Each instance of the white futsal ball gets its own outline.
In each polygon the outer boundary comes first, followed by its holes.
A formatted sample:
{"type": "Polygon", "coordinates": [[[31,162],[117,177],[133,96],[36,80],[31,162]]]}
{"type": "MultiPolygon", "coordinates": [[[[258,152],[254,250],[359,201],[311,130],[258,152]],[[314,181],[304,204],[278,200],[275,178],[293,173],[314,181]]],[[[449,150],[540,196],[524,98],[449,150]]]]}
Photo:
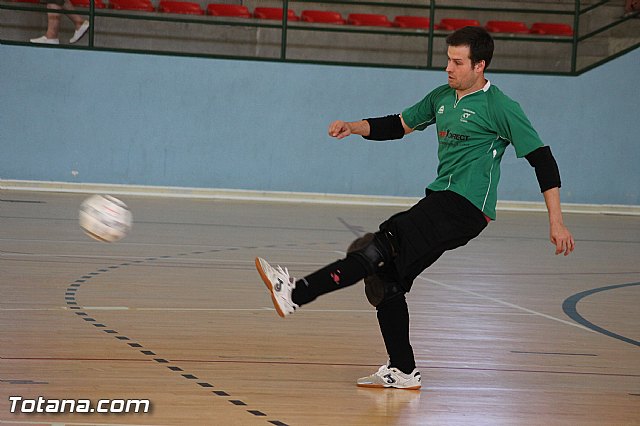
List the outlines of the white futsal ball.
{"type": "Polygon", "coordinates": [[[108,242],[115,242],[125,237],[130,230],[132,225],[132,215],[125,203],[114,197],[107,195],[95,195],[88,198],[81,204],[79,212],[79,222],[81,227],[87,235],[99,241],[108,242]]]}

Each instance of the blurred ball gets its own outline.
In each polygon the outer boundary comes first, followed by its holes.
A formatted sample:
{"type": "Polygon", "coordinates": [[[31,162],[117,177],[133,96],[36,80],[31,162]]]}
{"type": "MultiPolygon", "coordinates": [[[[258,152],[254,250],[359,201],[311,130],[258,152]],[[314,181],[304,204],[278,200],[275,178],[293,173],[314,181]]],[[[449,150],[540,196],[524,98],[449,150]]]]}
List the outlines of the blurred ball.
{"type": "Polygon", "coordinates": [[[107,195],[94,195],[84,200],[79,209],[79,223],[84,232],[91,237],[99,241],[106,242],[115,242],[125,237],[131,229],[132,223],[132,215],[126,204],[117,198],[107,195]]]}

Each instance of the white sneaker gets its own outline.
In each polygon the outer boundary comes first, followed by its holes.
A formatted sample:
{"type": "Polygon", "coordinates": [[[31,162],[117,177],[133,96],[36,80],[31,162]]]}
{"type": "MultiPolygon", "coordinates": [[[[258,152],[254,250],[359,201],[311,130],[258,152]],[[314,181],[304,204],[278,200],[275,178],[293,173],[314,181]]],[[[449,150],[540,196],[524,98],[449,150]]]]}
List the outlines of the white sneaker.
{"type": "Polygon", "coordinates": [[[262,279],[271,293],[272,300],[277,313],[282,317],[293,313],[299,306],[294,303],[291,298],[293,289],[295,288],[295,278],[289,276],[287,268],[283,270],[279,265],[275,269],[263,259],[258,257],[255,260],[256,267],[262,279]]]}
{"type": "Polygon", "coordinates": [[[30,39],[31,44],[32,43],[41,44],[45,44],[58,45],[59,43],[59,39],[50,39],[43,35],[43,36],[36,38],[30,39]]]}
{"type": "Polygon", "coordinates": [[[86,33],[89,28],[89,21],[85,20],[80,27],[80,28],[75,31],[73,36],[72,37],[69,41],[71,44],[75,43],[81,39],[86,33]]]}
{"type": "Polygon", "coordinates": [[[410,374],[406,374],[396,368],[390,368],[386,365],[382,365],[377,372],[369,376],[361,378],[357,380],[357,386],[361,387],[378,388],[391,388],[416,390],[421,388],[421,376],[419,371],[415,368],[410,374]]]}

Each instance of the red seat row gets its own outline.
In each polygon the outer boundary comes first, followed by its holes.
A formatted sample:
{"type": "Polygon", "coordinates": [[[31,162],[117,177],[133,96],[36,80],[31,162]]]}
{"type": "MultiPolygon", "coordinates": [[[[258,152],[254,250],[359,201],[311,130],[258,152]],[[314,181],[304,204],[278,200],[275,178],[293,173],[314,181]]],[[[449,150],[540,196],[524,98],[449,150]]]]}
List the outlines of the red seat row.
{"type": "Polygon", "coordinates": [[[531,27],[530,32],[534,34],[549,35],[573,36],[573,30],[571,26],[566,24],[558,23],[534,23],[531,27]]]}
{"type": "Polygon", "coordinates": [[[573,30],[571,26],[567,24],[557,23],[545,23],[537,22],[532,24],[530,28],[527,27],[525,23],[517,21],[488,21],[485,26],[488,31],[496,33],[535,34],[546,35],[569,36],[573,36],[573,30]]]}
{"type": "MultiPolygon", "coordinates": [[[[557,35],[560,36],[573,36],[573,30],[570,25],[561,23],[547,23],[537,22],[532,24],[530,28],[523,22],[518,21],[490,20],[486,22],[485,27],[489,32],[498,33],[525,34],[557,35]]],[[[442,19],[439,25],[436,26],[436,29],[452,31],[467,26],[481,26],[480,22],[476,20],[462,19],[442,19]]]]}
{"type": "MultiPolygon", "coordinates": [[[[421,29],[430,29],[430,18],[418,16],[396,16],[394,20],[390,21],[387,16],[381,14],[361,13],[353,13],[348,15],[346,19],[337,11],[305,10],[298,16],[293,10],[288,9],[287,21],[301,21],[315,23],[361,26],[390,27],[421,29]]],[[[283,8],[267,7],[256,7],[252,14],[245,5],[210,3],[204,11],[198,3],[185,1],[171,0],[159,0],[158,11],[168,13],[202,15],[207,14],[212,16],[265,19],[270,20],[282,20],[283,14],[283,8]]],[[[489,20],[484,27],[489,31],[496,33],[529,34],[573,36],[573,30],[570,25],[559,23],[533,23],[530,28],[523,22],[514,21],[489,20]]],[[[109,7],[114,9],[144,11],[152,12],[156,10],[150,0],[109,0],[109,7]]],[[[481,26],[480,21],[473,19],[443,18],[439,23],[434,25],[435,30],[453,31],[466,26],[481,26]]],[[[70,0],[75,6],[84,7],[89,7],[91,0],[70,0]]],[[[94,0],[95,8],[106,8],[104,0],[94,0]]],[[[36,2],[40,0],[15,0],[23,2],[36,2]]]]}
{"type": "MultiPolygon", "coordinates": [[[[394,20],[390,21],[387,16],[379,14],[361,13],[353,13],[348,15],[346,19],[337,11],[303,10],[299,18],[293,10],[288,10],[288,21],[295,21],[301,20],[306,22],[332,24],[347,24],[357,26],[395,27],[421,29],[430,29],[430,19],[426,17],[414,16],[396,16],[394,20]]],[[[500,33],[527,33],[572,36],[573,31],[570,25],[554,23],[534,23],[529,29],[524,22],[514,21],[503,21],[491,20],[485,26],[488,31],[500,33]]],[[[256,7],[252,16],[246,5],[208,4],[207,13],[214,16],[253,17],[263,19],[282,19],[283,9],[279,8],[256,7]]],[[[440,30],[451,31],[467,26],[481,26],[480,21],[472,19],[443,18],[439,24],[434,24],[434,29],[440,30]]]]}

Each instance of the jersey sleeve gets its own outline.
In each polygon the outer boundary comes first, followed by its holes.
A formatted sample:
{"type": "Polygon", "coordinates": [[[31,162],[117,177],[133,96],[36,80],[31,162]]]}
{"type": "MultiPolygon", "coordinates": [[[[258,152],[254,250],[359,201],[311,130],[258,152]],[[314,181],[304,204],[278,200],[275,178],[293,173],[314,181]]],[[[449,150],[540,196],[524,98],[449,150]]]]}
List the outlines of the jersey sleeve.
{"type": "Polygon", "coordinates": [[[435,122],[435,101],[442,91],[443,87],[440,87],[435,89],[425,96],[421,101],[410,107],[405,109],[402,113],[402,117],[406,125],[412,129],[417,130],[423,130],[435,122]]]}
{"type": "Polygon", "coordinates": [[[521,158],[544,145],[539,136],[522,109],[518,103],[506,97],[493,104],[497,128],[498,136],[510,142],[514,146],[517,158],[521,158]]]}

